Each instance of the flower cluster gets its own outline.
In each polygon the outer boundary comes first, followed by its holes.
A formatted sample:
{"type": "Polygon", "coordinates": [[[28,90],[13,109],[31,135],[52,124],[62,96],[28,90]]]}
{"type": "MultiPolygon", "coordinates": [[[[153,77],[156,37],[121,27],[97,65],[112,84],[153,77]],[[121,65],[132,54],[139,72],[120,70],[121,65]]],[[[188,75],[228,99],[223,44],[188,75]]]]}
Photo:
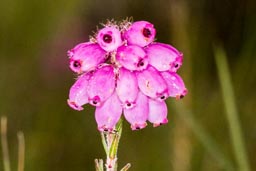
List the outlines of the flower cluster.
{"type": "Polygon", "coordinates": [[[83,110],[82,106],[88,103],[96,107],[95,116],[99,131],[112,131],[123,113],[125,118],[131,125],[132,130],[142,129],[147,126],[147,121],[152,122],[154,127],[167,123],[167,107],[165,101],[168,97],[182,98],[186,95],[187,90],[182,79],[176,72],[182,64],[183,54],[170,45],[158,42],[154,42],[156,33],[156,30],[152,24],[146,21],[142,21],[130,22],[125,20],[119,23],[109,22],[92,37],[89,42],[81,43],[77,45],[72,49],[67,52],[70,60],[70,66],[71,70],[78,74],[78,78],[70,90],[68,102],[69,106],[76,110],[83,110]]]}

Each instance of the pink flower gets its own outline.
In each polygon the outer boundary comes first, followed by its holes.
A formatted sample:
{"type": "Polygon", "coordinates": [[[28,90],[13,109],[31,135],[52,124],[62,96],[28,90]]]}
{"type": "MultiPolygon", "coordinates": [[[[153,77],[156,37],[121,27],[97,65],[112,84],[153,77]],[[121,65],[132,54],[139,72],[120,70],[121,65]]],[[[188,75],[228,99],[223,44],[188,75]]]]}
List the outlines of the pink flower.
{"type": "Polygon", "coordinates": [[[88,72],[86,71],[94,70],[99,64],[104,62],[106,59],[106,53],[98,44],[94,43],[86,42],[88,43],[83,43],[79,44],[72,49],[73,50],[68,51],[68,54],[70,58],[70,69],[77,73],[88,72]]]}
{"type": "Polygon", "coordinates": [[[162,71],[166,71],[168,70],[173,71],[177,71],[177,69],[181,66],[183,54],[181,53],[176,49],[170,45],[165,44],[161,43],[153,43],[146,47],[145,49],[149,59],[149,64],[155,67],[157,70],[162,71]]]}
{"type": "Polygon", "coordinates": [[[103,66],[97,69],[93,75],[94,76],[91,76],[89,81],[88,83],[87,90],[89,101],[90,104],[96,106],[100,106],[102,102],[103,102],[109,98],[111,96],[115,89],[115,79],[114,68],[110,65],[105,65],[107,66],[103,66]]]}
{"type": "Polygon", "coordinates": [[[153,43],[156,31],[151,23],[144,21],[140,21],[132,23],[124,21],[119,24],[111,23],[98,31],[96,37],[92,38],[90,42],[77,44],[72,50],[68,51],[68,55],[70,59],[70,68],[76,73],[81,74],[70,89],[68,103],[70,107],[76,110],[82,110],[84,105],[88,103],[96,107],[95,116],[99,131],[113,131],[123,112],[125,118],[131,125],[131,130],[138,130],[146,127],[148,122],[152,123],[154,127],[167,123],[167,107],[165,101],[168,97],[173,97],[179,99],[183,97],[188,93],[182,78],[176,72],[181,67],[183,60],[183,54],[170,45],[161,43],[153,43]]]}
{"type": "Polygon", "coordinates": [[[77,80],[73,86],[71,88],[69,93],[69,97],[68,102],[69,106],[76,110],[83,110],[83,105],[88,103],[88,97],[87,88],[89,80],[91,76],[91,73],[84,73],[83,75],[79,76],[77,80]]]}
{"type": "Polygon", "coordinates": [[[164,124],[168,123],[167,114],[167,107],[165,102],[163,101],[159,101],[151,99],[149,99],[149,114],[148,118],[149,122],[153,123],[153,126],[156,127],[161,125],[164,124]]]}
{"type": "Polygon", "coordinates": [[[100,47],[108,52],[110,52],[116,50],[120,45],[121,47],[122,42],[121,35],[120,31],[115,27],[113,26],[108,26],[104,28],[100,30],[99,29],[96,39],[97,39],[97,43],[101,46],[100,47]]]}
{"type": "Polygon", "coordinates": [[[146,68],[148,64],[148,60],[145,51],[140,47],[135,45],[131,45],[129,46],[122,46],[117,49],[116,59],[121,65],[127,69],[134,71],[135,70],[142,70],[146,68]]]}
{"type": "Polygon", "coordinates": [[[165,71],[166,72],[162,72],[161,74],[165,81],[166,81],[168,89],[168,95],[171,97],[176,97],[178,99],[182,98],[187,94],[187,90],[182,79],[177,73],[173,72],[165,71]]]}
{"type": "Polygon", "coordinates": [[[97,106],[96,108],[95,115],[96,121],[98,125],[98,129],[101,131],[112,131],[120,118],[122,113],[122,109],[121,104],[115,92],[100,106],[97,106]]]}
{"type": "Polygon", "coordinates": [[[142,92],[146,95],[154,99],[163,100],[165,100],[168,96],[167,90],[168,91],[166,82],[165,81],[159,72],[151,66],[150,65],[147,69],[137,73],[138,85],[141,91],[142,92]]]}
{"type": "Polygon", "coordinates": [[[138,22],[134,22],[130,27],[124,34],[124,38],[127,40],[128,44],[133,45],[137,45],[142,47],[146,46],[152,42],[154,42],[153,41],[155,37],[156,31],[153,24],[150,23],[146,21],[136,21],[138,22]]]}
{"type": "Polygon", "coordinates": [[[147,124],[146,122],[148,118],[149,108],[148,101],[148,97],[143,94],[144,93],[139,92],[138,96],[135,103],[136,105],[132,108],[125,108],[124,111],[124,115],[127,121],[131,124],[131,128],[132,130],[136,130],[144,128],[148,125],[147,124]]]}
{"type": "Polygon", "coordinates": [[[134,72],[128,70],[124,68],[120,68],[118,74],[116,90],[118,96],[124,108],[131,108],[134,106],[138,93],[139,90],[138,85],[137,78],[134,72]]]}

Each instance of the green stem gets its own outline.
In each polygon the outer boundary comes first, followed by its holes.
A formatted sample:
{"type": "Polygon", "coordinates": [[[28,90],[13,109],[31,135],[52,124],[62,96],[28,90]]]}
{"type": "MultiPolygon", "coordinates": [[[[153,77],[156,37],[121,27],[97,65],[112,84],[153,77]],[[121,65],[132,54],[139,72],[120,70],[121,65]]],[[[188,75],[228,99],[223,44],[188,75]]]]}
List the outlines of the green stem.
{"type": "MultiPolygon", "coordinates": [[[[107,157],[105,167],[106,167],[106,171],[117,171],[117,155],[118,147],[122,132],[122,120],[121,118],[117,124],[116,123],[115,130],[112,132],[103,132],[101,133],[102,143],[107,157]]],[[[103,171],[103,161],[101,160],[97,160],[96,158],[95,162],[96,166],[96,171],[103,171]]],[[[131,164],[127,164],[122,170],[123,171],[125,171],[129,169],[130,165],[131,164]]]]}
{"type": "Polygon", "coordinates": [[[108,155],[108,150],[107,143],[106,139],[105,134],[104,132],[101,132],[101,138],[104,149],[106,154],[108,155]]]}
{"type": "Polygon", "coordinates": [[[217,66],[219,78],[225,106],[231,136],[232,142],[233,147],[237,163],[238,163],[240,171],[250,171],[250,169],[246,151],[243,138],[241,126],[240,125],[238,113],[236,107],[234,92],[231,80],[230,73],[227,62],[226,55],[223,49],[219,47],[215,47],[214,51],[215,53],[215,59],[217,66]]]}

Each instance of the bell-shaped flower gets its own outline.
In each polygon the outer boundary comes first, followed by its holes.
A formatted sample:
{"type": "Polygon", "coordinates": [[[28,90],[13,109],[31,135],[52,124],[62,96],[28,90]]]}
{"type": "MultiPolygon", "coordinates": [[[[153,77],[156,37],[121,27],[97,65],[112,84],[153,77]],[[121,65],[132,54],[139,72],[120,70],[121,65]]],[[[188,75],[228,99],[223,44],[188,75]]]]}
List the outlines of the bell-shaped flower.
{"type": "Polygon", "coordinates": [[[144,93],[139,92],[135,104],[136,105],[132,108],[124,108],[124,115],[127,121],[131,124],[131,128],[132,130],[136,130],[141,129],[147,126],[147,124],[146,122],[148,118],[149,107],[148,102],[148,97],[143,94],[144,93]]]}
{"type": "Polygon", "coordinates": [[[158,71],[177,70],[180,66],[182,63],[182,58],[183,54],[176,49],[170,45],[161,43],[153,43],[146,47],[145,50],[148,56],[149,64],[155,67],[158,71]]]}
{"type": "Polygon", "coordinates": [[[148,68],[140,72],[137,72],[138,85],[140,90],[146,95],[154,99],[163,100],[165,100],[168,96],[167,84],[161,75],[156,69],[151,66],[148,67],[148,68]]]}
{"type": "Polygon", "coordinates": [[[106,65],[99,68],[98,68],[90,79],[88,84],[87,93],[88,91],[89,102],[91,105],[98,106],[108,98],[111,96],[114,91],[115,87],[115,76],[113,67],[110,65],[106,65]]]}
{"type": "Polygon", "coordinates": [[[146,68],[148,64],[148,60],[145,52],[141,47],[134,45],[130,45],[126,46],[122,46],[118,48],[116,56],[116,60],[124,67],[129,70],[135,71],[134,70],[140,71],[146,68]]]}
{"type": "Polygon", "coordinates": [[[151,99],[150,98],[148,102],[149,104],[149,112],[148,121],[152,123],[153,123],[154,128],[155,127],[160,126],[160,125],[168,123],[167,114],[167,107],[165,101],[159,101],[151,99]]]}
{"type": "Polygon", "coordinates": [[[184,83],[182,79],[177,73],[173,72],[165,71],[166,72],[161,72],[162,77],[163,77],[167,84],[168,88],[168,95],[172,97],[176,97],[178,99],[182,98],[187,94],[187,90],[184,83]]]}
{"type": "Polygon", "coordinates": [[[156,34],[156,29],[155,31],[154,25],[146,21],[139,21],[135,22],[130,26],[126,32],[124,32],[124,37],[127,41],[128,44],[133,45],[137,45],[142,47],[146,46],[152,42],[153,42],[154,39],[156,34]]]}
{"type": "Polygon", "coordinates": [[[95,112],[95,118],[98,126],[98,130],[101,131],[109,131],[111,132],[114,128],[116,124],[120,118],[122,113],[122,109],[121,104],[118,98],[116,93],[114,92],[101,106],[97,106],[95,112]]]}
{"type": "Polygon", "coordinates": [[[78,111],[83,110],[83,105],[88,103],[88,97],[87,88],[89,80],[90,76],[91,78],[91,73],[84,73],[83,75],[79,76],[75,83],[73,85],[70,89],[69,95],[69,99],[67,100],[70,107],[78,111]]]}
{"type": "Polygon", "coordinates": [[[119,30],[119,29],[114,26],[108,26],[98,31],[96,39],[97,39],[97,43],[101,46],[100,47],[108,52],[110,52],[116,50],[122,43],[121,34],[119,30]]]}
{"type": "Polygon", "coordinates": [[[77,73],[86,72],[92,70],[96,68],[98,64],[103,63],[106,59],[106,53],[98,44],[94,43],[86,42],[88,43],[83,43],[79,44],[72,49],[73,50],[68,51],[68,55],[70,58],[70,69],[77,73]]]}
{"type": "Polygon", "coordinates": [[[134,106],[138,93],[139,89],[138,88],[137,78],[134,72],[129,71],[122,67],[122,68],[119,69],[117,81],[116,91],[119,98],[124,108],[131,108],[134,106]]]}

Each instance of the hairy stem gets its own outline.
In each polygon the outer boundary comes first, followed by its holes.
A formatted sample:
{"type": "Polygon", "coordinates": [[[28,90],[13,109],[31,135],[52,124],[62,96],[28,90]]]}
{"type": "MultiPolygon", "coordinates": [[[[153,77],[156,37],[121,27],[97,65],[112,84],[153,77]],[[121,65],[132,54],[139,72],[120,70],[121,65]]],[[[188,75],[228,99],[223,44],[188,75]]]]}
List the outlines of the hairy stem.
{"type": "MultiPolygon", "coordinates": [[[[110,132],[101,132],[102,143],[107,157],[105,165],[106,171],[117,171],[117,155],[118,147],[122,132],[122,119],[120,119],[118,123],[116,125],[114,131],[110,132]]],[[[104,170],[103,165],[103,160],[101,159],[96,159],[95,162],[96,171],[102,171],[104,170]]],[[[131,166],[129,163],[120,170],[122,171],[127,171],[130,167],[131,166]]]]}

